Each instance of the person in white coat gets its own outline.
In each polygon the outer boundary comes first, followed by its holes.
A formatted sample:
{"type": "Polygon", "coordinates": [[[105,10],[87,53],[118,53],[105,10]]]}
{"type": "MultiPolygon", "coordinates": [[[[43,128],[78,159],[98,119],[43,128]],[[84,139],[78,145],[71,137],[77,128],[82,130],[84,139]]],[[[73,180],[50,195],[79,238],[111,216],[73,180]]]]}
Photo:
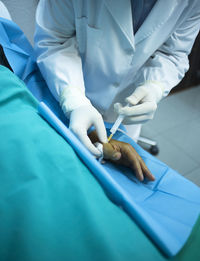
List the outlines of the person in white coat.
{"type": "Polygon", "coordinates": [[[152,119],[157,107],[157,103],[170,92],[170,90],[180,82],[189,67],[188,56],[200,27],[200,0],[151,0],[146,1],[130,0],[40,0],[37,10],[36,17],[35,50],[39,67],[53,95],[60,103],[65,114],[70,120],[70,127],[92,153],[98,156],[99,152],[92,144],[87,134],[89,128],[94,124],[100,141],[104,143],[107,141],[106,132],[103,121],[114,122],[119,114],[125,114],[124,124],[132,125],[145,122],[152,119]]]}

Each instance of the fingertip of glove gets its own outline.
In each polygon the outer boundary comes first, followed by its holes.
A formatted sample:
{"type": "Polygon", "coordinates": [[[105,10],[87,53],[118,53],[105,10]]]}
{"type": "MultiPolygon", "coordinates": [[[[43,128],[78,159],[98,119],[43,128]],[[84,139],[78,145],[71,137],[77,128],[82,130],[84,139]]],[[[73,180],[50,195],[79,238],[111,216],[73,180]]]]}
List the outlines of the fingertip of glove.
{"type": "Polygon", "coordinates": [[[103,144],[102,144],[98,142],[96,142],[95,144],[94,142],[95,148],[98,152],[96,152],[98,153],[94,155],[98,158],[103,156],[103,144]]]}
{"type": "Polygon", "coordinates": [[[136,105],[138,103],[138,99],[133,95],[128,97],[125,99],[126,102],[132,105],[136,105]]]}
{"type": "Polygon", "coordinates": [[[121,107],[121,104],[119,103],[115,103],[114,105],[114,109],[117,109],[121,107]]]}
{"type": "Polygon", "coordinates": [[[95,150],[94,148],[91,152],[94,156],[98,158],[102,156],[102,154],[99,150],[95,148],[95,150]]]}
{"type": "Polygon", "coordinates": [[[119,103],[115,103],[114,106],[114,111],[119,114],[121,113],[121,111],[122,105],[119,103]]]}

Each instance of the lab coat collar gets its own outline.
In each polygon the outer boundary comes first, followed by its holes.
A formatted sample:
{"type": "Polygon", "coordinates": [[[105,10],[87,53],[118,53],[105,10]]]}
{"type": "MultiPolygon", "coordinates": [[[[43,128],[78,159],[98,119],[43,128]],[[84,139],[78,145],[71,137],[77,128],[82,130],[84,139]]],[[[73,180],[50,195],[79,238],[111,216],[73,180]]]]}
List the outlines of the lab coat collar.
{"type": "Polygon", "coordinates": [[[132,48],[135,49],[134,37],[133,32],[132,12],[131,9],[131,1],[129,0],[105,0],[105,3],[109,11],[125,36],[132,48]]]}
{"type": "Polygon", "coordinates": [[[131,10],[131,0],[117,0],[117,4],[115,0],[105,0],[106,5],[108,9],[124,34],[133,48],[135,49],[135,45],[142,41],[146,38],[150,36],[153,32],[165,23],[170,17],[173,13],[173,11],[179,3],[182,10],[185,7],[189,0],[157,0],[157,1],[149,14],[142,25],[137,32],[134,38],[133,33],[132,13],[131,10]]]}
{"type": "Polygon", "coordinates": [[[173,13],[174,9],[176,8],[179,3],[180,5],[180,9],[181,9],[185,8],[186,4],[187,4],[188,0],[166,0],[168,1],[162,0],[157,0],[157,1],[149,14],[137,32],[135,36],[135,44],[137,44],[145,39],[151,35],[154,31],[158,29],[170,18],[173,13]]]}

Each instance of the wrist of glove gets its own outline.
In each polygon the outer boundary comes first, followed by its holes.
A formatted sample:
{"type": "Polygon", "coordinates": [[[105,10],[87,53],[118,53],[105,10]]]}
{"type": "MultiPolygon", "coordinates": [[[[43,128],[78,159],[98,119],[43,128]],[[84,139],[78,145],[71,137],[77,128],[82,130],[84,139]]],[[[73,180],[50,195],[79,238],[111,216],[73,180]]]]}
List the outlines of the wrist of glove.
{"type": "Polygon", "coordinates": [[[83,91],[75,87],[66,87],[63,91],[60,96],[60,104],[63,111],[66,117],[69,118],[72,111],[80,107],[81,106],[92,106],[90,101],[85,95],[83,91]]]}
{"type": "Polygon", "coordinates": [[[119,114],[123,114],[125,117],[123,123],[128,125],[129,124],[135,124],[144,123],[151,119],[153,119],[154,114],[157,108],[157,103],[162,99],[164,91],[164,89],[160,83],[154,82],[149,82],[145,84],[136,88],[136,89],[131,96],[127,97],[125,101],[128,105],[127,106],[123,106],[119,103],[114,104],[114,108],[118,115],[119,114]]]}

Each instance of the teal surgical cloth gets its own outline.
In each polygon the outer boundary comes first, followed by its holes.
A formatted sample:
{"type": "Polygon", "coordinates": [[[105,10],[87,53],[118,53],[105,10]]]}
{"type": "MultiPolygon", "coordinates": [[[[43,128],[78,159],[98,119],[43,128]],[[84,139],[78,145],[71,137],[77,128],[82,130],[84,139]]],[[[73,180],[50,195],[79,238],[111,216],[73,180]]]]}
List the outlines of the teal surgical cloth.
{"type": "MultiPolygon", "coordinates": [[[[103,177],[106,182],[100,183],[105,187],[106,191],[115,202],[123,207],[129,214],[166,254],[170,256],[176,254],[181,248],[191,232],[192,227],[196,220],[199,212],[199,203],[198,198],[199,189],[193,184],[183,178],[178,180],[179,175],[169,168],[162,163],[154,162],[156,160],[148,154],[142,156],[146,158],[146,163],[155,175],[155,164],[158,172],[157,179],[159,186],[148,184],[135,184],[134,193],[132,193],[134,182],[124,176],[124,174],[131,175],[127,169],[118,169],[112,165],[106,164],[103,173],[109,173],[103,177]],[[186,202],[190,202],[188,205],[192,207],[193,213],[188,220],[188,216],[184,219],[176,221],[176,215],[172,215],[167,211],[170,210],[171,202],[174,202],[174,198],[178,198],[181,193],[181,199],[179,202],[180,208],[174,207],[172,210],[182,216],[180,210],[185,211],[186,202]],[[184,191],[186,186],[188,186],[188,190],[194,191],[191,197],[184,197],[184,191]],[[106,185],[107,179],[115,183],[115,186],[107,189],[106,185]],[[165,207],[161,208],[161,213],[159,213],[158,208],[164,202],[165,207]],[[167,172],[170,178],[166,180],[164,176],[167,172]],[[184,188],[180,187],[180,189],[177,193],[177,186],[181,186],[184,185],[184,188]],[[190,224],[181,224],[186,219],[190,224]],[[179,184],[172,187],[174,188],[169,187],[174,183],[179,184]],[[197,200],[194,200],[193,195],[197,196],[197,200]],[[164,200],[161,196],[166,193],[164,200]],[[122,189],[118,184],[124,185],[122,189]],[[167,224],[171,226],[169,231],[167,224]],[[165,201],[167,197],[170,201],[165,201]],[[169,181],[171,177],[172,181],[170,183],[169,181]],[[179,228],[177,228],[177,223],[179,224],[179,228]],[[127,201],[123,201],[125,197],[127,201]],[[184,203],[180,205],[180,201],[184,203]],[[168,189],[171,189],[170,194],[168,189]],[[145,190],[144,196],[142,195],[145,190]],[[180,228],[180,224],[183,226],[180,228]],[[151,203],[151,198],[153,199],[151,203]]],[[[9,53],[7,50],[7,57],[12,68],[17,68],[17,62],[19,67],[27,65],[26,73],[20,74],[23,70],[17,69],[14,70],[17,75],[21,77],[38,100],[44,100],[57,115],[62,118],[64,116],[48,91],[48,89],[43,81],[32,56],[32,53],[28,54],[31,49],[25,38],[18,27],[14,23],[12,29],[12,22],[2,21],[1,26],[3,24],[2,29],[9,28],[8,33],[10,33],[12,41],[12,45],[9,46],[9,41],[5,48],[3,40],[2,43],[4,49],[13,51],[9,53]],[[28,46],[25,56],[20,56],[19,63],[17,59],[19,55],[18,43],[22,44],[21,39],[27,42],[24,46],[28,46]],[[14,33],[16,30],[16,36],[14,33]],[[21,40],[18,42],[18,38],[21,40]]],[[[130,142],[125,135],[118,134],[117,138],[130,142]]],[[[92,164],[89,160],[91,155],[87,157],[85,157],[87,166],[91,168],[92,164]]],[[[139,153],[145,153],[134,144],[139,153]]],[[[5,29],[4,33],[8,31],[5,29]]],[[[102,169],[99,165],[100,171],[102,169]]]]}

